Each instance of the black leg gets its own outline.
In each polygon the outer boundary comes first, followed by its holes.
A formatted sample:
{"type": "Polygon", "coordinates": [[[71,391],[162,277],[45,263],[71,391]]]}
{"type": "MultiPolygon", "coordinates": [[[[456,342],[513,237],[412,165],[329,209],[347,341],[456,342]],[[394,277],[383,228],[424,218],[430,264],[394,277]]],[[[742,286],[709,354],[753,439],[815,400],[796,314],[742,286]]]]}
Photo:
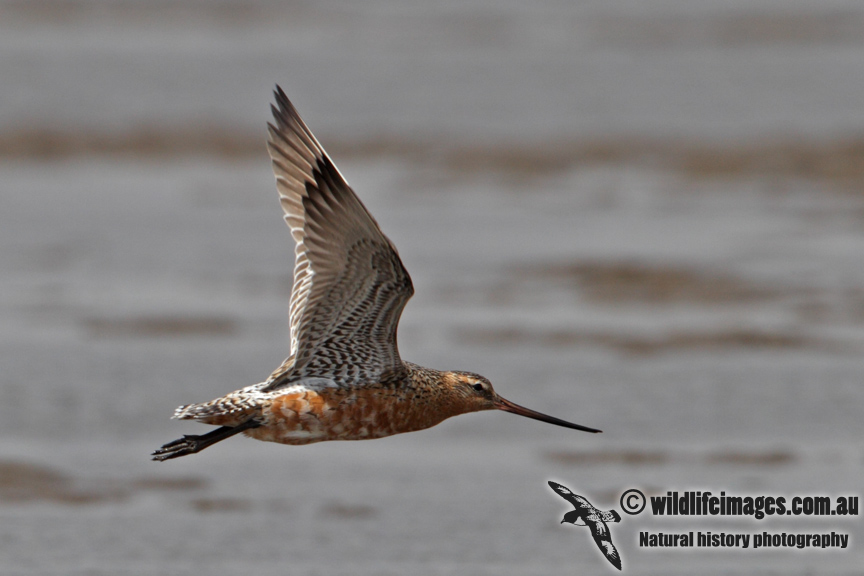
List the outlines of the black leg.
{"type": "Polygon", "coordinates": [[[223,426],[203,435],[185,435],[180,439],[167,443],[152,453],[153,461],[162,461],[196,453],[216,443],[246,430],[259,427],[261,424],[253,419],[251,419],[235,427],[223,426]]]}

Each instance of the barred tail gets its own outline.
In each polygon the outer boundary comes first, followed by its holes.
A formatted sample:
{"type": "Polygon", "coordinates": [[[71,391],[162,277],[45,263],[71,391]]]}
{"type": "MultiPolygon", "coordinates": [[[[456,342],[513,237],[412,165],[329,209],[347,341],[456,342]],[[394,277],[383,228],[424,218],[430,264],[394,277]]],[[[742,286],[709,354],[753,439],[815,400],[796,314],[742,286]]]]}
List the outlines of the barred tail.
{"type": "Polygon", "coordinates": [[[174,412],[172,419],[193,420],[215,425],[235,426],[258,414],[270,398],[270,394],[261,394],[260,389],[267,383],[263,382],[239,390],[208,402],[180,406],[174,412]]]}

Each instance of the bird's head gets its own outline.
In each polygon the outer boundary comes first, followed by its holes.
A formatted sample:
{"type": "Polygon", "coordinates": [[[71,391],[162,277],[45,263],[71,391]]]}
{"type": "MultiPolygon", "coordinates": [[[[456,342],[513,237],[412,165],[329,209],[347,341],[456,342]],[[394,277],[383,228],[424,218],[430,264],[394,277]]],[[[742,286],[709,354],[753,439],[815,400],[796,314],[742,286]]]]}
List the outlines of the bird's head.
{"type": "Polygon", "coordinates": [[[581,510],[572,510],[564,515],[563,520],[562,518],[561,523],[569,523],[575,525],[583,526],[587,524],[586,523],[583,517],[585,513],[581,510]]]}
{"type": "Polygon", "coordinates": [[[602,431],[561,420],[524,407],[505,399],[496,393],[488,379],[478,374],[467,372],[456,371],[448,373],[445,381],[449,386],[453,394],[457,396],[464,412],[468,412],[497,409],[555,425],[588,432],[596,433],[602,431]]]}

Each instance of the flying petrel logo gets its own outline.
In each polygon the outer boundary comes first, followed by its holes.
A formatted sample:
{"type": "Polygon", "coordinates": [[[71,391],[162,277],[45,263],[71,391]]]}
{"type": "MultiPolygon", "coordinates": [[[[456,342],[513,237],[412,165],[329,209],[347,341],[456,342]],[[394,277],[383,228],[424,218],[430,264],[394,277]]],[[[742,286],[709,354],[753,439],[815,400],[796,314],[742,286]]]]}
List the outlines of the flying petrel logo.
{"type": "Polygon", "coordinates": [[[585,497],[576,494],[563,485],[548,481],[549,486],[558,494],[573,505],[575,509],[565,514],[561,523],[568,523],[579,526],[588,526],[593,538],[608,561],[620,571],[622,568],[621,558],[611,539],[611,534],[607,523],[620,521],[620,515],[614,510],[602,511],[593,506],[585,497]]]}

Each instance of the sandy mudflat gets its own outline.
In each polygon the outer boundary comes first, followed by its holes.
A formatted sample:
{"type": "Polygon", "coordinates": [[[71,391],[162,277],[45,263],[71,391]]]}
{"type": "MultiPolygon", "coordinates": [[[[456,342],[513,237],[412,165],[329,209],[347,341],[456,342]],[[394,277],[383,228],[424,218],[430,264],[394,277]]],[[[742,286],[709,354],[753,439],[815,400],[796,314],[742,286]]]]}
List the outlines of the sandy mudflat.
{"type": "MultiPolygon", "coordinates": [[[[214,160],[161,163],[85,160],[5,164],[3,186],[15,191],[4,229],[4,307],[4,361],[0,489],[5,574],[230,574],[245,567],[326,574],[542,574],[573,569],[578,558],[599,574],[606,570],[586,532],[556,524],[564,506],[545,485],[554,478],[611,509],[624,489],[635,486],[654,494],[696,486],[749,494],[845,493],[857,487],[862,468],[860,403],[864,322],[858,264],[864,231],[856,224],[863,200],[844,191],[812,191],[808,182],[790,181],[780,194],[750,180],[721,185],[662,173],[600,168],[540,179],[530,189],[511,186],[495,175],[423,184],[424,167],[395,161],[347,162],[342,167],[398,246],[418,288],[400,329],[404,357],[435,366],[473,369],[489,376],[502,393],[521,403],[606,430],[594,437],[494,413],[458,418],[427,432],[373,442],[287,447],[236,439],[189,458],[160,465],[146,460],[151,448],[198,427],[167,420],[174,406],[214,396],[264,376],[285,354],[290,249],[264,161],[226,165],[214,160]],[[421,176],[410,192],[403,192],[415,173],[421,176]]],[[[627,518],[614,532],[629,572],[648,574],[716,563],[719,573],[747,573],[766,564],[791,573],[818,573],[827,557],[840,573],[860,565],[858,546],[847,552],[644,552],[636,546],[639,530],[840,530],[861,536],[860,523],[795,519],[787,523],[660,521],[627,518]]]]}
{"type": "MultiPolygon", "coordinates": [[[[545,483],[553,478],[607,510],[632,486],[652,495],[697,488],[749,495],[857,495],[864,466],[864,386],[864,199],[862,188],[864,14],[854,3],[647,3],[520,6],[319,3],[302,5],[263,2],[0,2],[0,575],[310,574],[314,575],[612,574],[584,528],[558,525],[567,506],[545,483]],[[192,457],[157,465],[147,454],[161,443],[205,427],[168,420],[175,405],[208,399],[264,378],[286,355],[293,246],[279,209],[263,142],[269,89],[280,81],[400,252],[418,290],[399,326],[402,356],[427,366],[477,370],[515,402],[605,431],[596,437],[495,413],[459,417],[426,432],[370,442],[287,447],[234,439],[192,457]]],[[[643,513],[612,528],[627,574],[853,574],[864,562],[861,519],[653,519],[643,513]],[[846,551],[645,551],[637,546],[643,531],[844,532],[853,544],[846,551]]]]}

